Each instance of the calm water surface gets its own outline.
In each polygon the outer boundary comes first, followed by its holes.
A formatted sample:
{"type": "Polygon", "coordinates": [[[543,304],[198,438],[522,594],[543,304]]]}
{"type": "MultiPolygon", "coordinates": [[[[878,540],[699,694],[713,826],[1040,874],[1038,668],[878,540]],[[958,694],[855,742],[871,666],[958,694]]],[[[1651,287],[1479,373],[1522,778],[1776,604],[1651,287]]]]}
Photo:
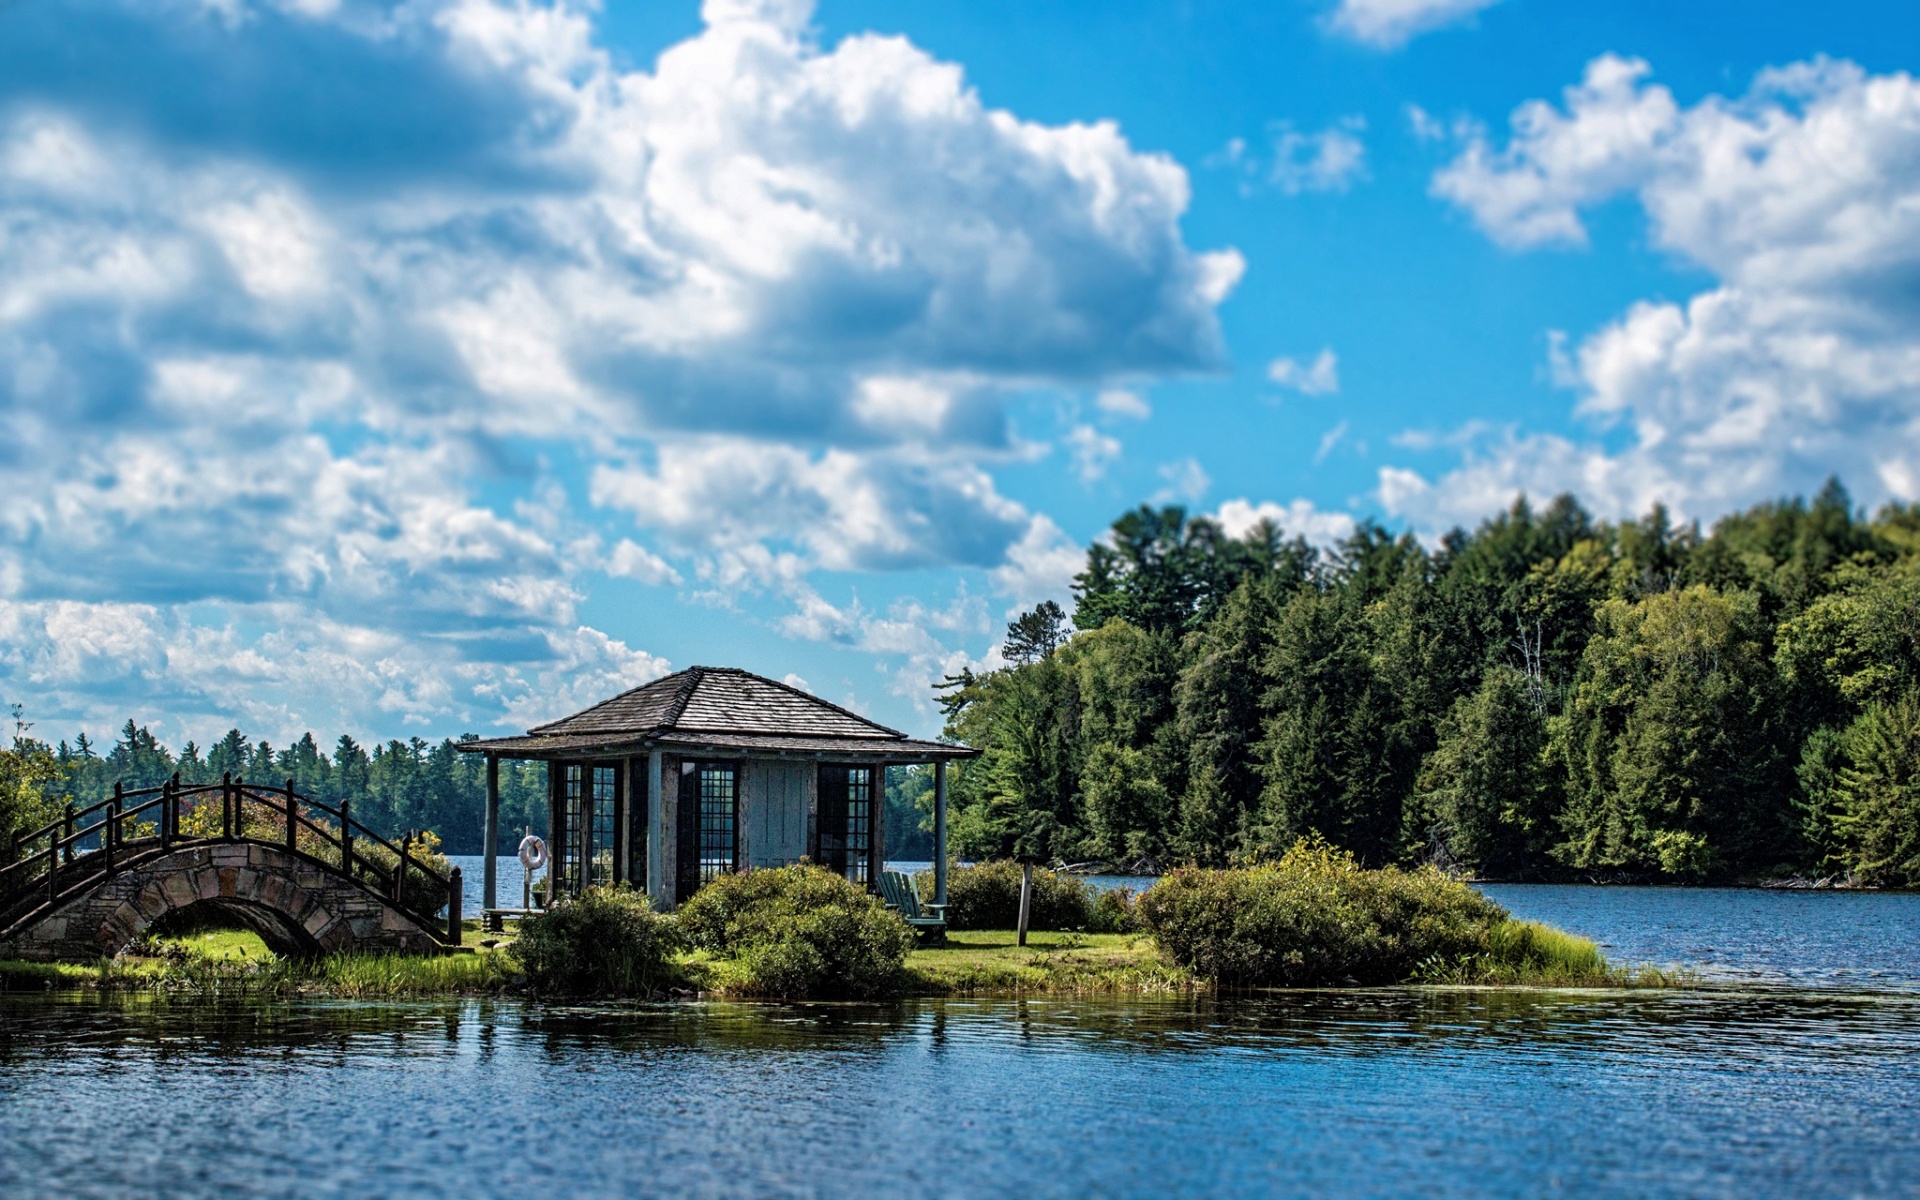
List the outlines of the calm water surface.
{"type": "Polygon", "coordinates": [[[1684,994],[1385,990],[1299,993],[1220,1001],[924,1002],[900,1005],[558,1007],[510,1003],[197,1007],[139,998],[85,1002],[43,996],[0,997],[0,1195],[794,1195],[895,1194],[1194,1195],[1221,1192],[1301,1194],[1913,1195],[1920,1186],[1920,918],[1912,897],[1614,889],[1488,889],[1512,909],[1595,935],[1619,957],[1708,962],[1729,979],[1815,983],[1813,988],[1744,981],[1684,994]]]}

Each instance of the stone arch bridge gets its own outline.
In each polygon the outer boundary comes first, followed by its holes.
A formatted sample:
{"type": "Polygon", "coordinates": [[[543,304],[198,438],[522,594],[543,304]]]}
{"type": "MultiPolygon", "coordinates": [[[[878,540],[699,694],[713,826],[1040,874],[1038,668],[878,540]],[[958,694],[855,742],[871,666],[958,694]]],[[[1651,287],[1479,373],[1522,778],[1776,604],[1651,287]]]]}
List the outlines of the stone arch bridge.
{"type": "Polygon", "coordinates": [[[218,913],[252,928],[274,952],[299,957],[338,951],[427,953],[459,945],[463,885],[458,867],[443,873],[415,854],[410,836],[396,846],[353,820],[348,801],[333,808],[295,793],[291,779],[284,788],[262,788],[229,778],[215,784],[182,787],[177,778],[158,788],[124,790],[16,839],[10,863],[0,869],[0,956],[45,961],[90,961],[115,955],[150,931],[159,932],[199,914],[218,913]]]}

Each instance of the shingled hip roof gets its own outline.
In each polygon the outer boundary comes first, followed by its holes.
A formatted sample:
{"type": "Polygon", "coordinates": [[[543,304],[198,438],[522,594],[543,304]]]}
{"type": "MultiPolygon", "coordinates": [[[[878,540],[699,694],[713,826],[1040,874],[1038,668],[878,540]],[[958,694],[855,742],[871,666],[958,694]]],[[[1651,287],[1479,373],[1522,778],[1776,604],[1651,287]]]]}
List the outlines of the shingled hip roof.
{"type": "Polygon", "coordinates": [[[944,757],[971,755],[969,748],[945,743],[921,742],[791,686],[740,669],[695,666],[658,679],[556,721],[531,728],[525,737],[490,739],[462,744],[461,749],[510,753],[569,749],[642,742],[799,750],[843,749],[858,753],[928,751],[944,757]]]}

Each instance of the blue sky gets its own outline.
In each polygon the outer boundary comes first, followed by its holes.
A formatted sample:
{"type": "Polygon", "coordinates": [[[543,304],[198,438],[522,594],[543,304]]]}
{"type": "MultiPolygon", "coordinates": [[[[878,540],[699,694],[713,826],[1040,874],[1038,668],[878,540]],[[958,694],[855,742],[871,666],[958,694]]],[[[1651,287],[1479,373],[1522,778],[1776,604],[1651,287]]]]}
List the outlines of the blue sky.
{"type": "Polygon", "coordinates": [[[1086,543],[1131,504],[1177,501],[1237,528],[1264,514],[1321,541],[1369,516],[1429,537],[1527,494],[1573,491],[1602,516],[1640,513],[1657,499],[1700,519],[1841,475],[1863,505],[1920,495],[1920,83],[1920,24],[1898,5],[1557,4],[1539,0],[1331,0],[1277,4],[748,1],[585,5],[473,0],[15,0],[0,15],[0,697],[26,705],[39,734],[106,733],[131,714],[169,737],[490,733],[525,727],[686,664],[745,665],[923,734],[937,728],[929,684],[962,665],[991,665],[1008,615],[1066,589],[1086,543]]]}

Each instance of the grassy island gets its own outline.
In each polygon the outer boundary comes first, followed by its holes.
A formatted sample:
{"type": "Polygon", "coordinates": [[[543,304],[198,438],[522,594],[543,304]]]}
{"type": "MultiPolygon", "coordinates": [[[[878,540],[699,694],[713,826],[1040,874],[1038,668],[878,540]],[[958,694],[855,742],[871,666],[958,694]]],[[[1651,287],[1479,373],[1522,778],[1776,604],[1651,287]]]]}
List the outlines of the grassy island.
{"type": "MultiPolygon", "coordinates": [[[[445,956],[335,955],[305,961],[276,958],[252,932],[210,929],[145,942],[132,953],[91,965],[0,962],[0,990],[142,991],[183,999],[252,996],[365,999],[519,994],[537,996],[700,996],[875,999],[901,996],[1138,995],[1312,987],[1405,985],[1659,987],[1691,982],[1685,974],[1610,965],[1591,940],[1515,919],[1470,888],[1431,871],[1364,870],[1325,845],[1302,843],[1276,863],[1230,871],[1177,871],[1136,901],[1125,894],[1094,899],[1080,880],[1050,876],[1044,924],[1077,923],[1079,928],[1034,930],[1023,947],[1011,929],[956,928],[938,945],[916,946],[912,932],[866,891],[816,867],[800,866],[722,878],[670,916],[652,912],[644,898],[624,889],[596,889],[522,925],[514,938],[445,956]]],[[[991,894],[1018,873],[991,867],[956,876],[965,914],[991,919],[1004,907],[991,894]]]]}

